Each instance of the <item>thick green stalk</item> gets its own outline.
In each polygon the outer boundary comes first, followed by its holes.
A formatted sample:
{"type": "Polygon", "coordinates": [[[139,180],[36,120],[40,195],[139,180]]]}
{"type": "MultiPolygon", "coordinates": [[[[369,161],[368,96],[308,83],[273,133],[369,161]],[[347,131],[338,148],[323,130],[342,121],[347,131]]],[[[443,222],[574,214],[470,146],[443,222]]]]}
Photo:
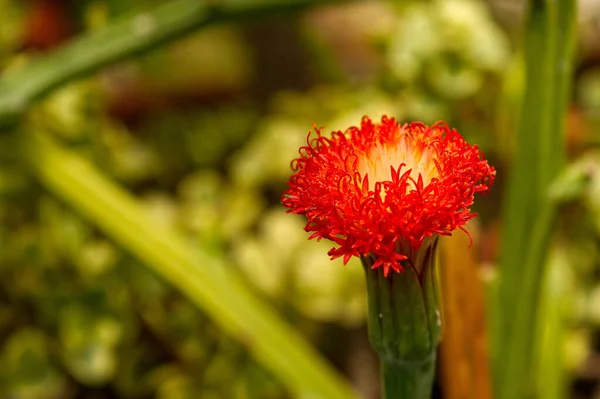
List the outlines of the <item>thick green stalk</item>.
{"type": "Polygon", "coordinates": [[[534,396],[535,384],[531,383],[537,375],[533,369],[535,363],[533,359],[535,355],[535,336],[537,328],[537,318],[540,299],[540,292],[543,281],[538,280],[545,277],[544,267],[547,261],[548,246],[556,216],[556,210],[554,204],[547,203],[540,212],[534,226],[527,254],[522,263],[524,267],[521,273],[522,283],[522,292],[510,303],[501,303],[501,309],[510,314],[505,316],[512,321],[511,334],[504,347],[504,355],[497,365],[501,378],[498,390],[500,399],[519,399],[534,396]]]}
{"type": "Polygon", "coordinates": [[[384,276],[382,268],[371,269],[376,260],[374,256],[363,257],[367,286],[368,308],[368,326],[370,343],[380,357],[382,370],[382,398],[387,399],[407,398],[416,399],[430,399],[434,377],[436,352],[440,337],[441,321],[435,271],[435,262],[437,251],[437,238],[431,242],[424,243],[421,249],[413,252],[409,250],[409,259],[403,262],[404,271],[397,273],[391,270],[388,276],[384,276]]]}
{"type": "MultiPolygon", "coordinates": [[[[570,93],[572,85],[574,62],[577,38],[577,0],[562,0],[557,2],[556,19],[556,36],[554,64],[553,73],[554,73],[555,89],[556,98],[553,102],[553,109],[550,114],[555,118],[550,124],[563,133],[566,122],[566,112],[571,98],[570,93]]],[[[564,157],[566,153],[564,149],[566,143],[565,134],[560,134],[560,140],[555,140],[554,143],[561,146],[554,149],[553,153],[555,156],[564,157]]],[[[559,171],[564,163],[564,159],[559,158],[554,170],[554,174],[559,171]]]]}
{"type": "MultiPolygon", "coordinates": [[[[500,292],[504,304],[510,304],[522,290],[522,281],[520,274],[523,267],[523,261],[528,249],[531,233],[540,205],[544,200],[547,189],[546,176],[549,170],[555,170],[554,159],[548,156],[547,149],[557,147],[550,142],[560,141],[556,130],[549,130],[551,105],[550,101],[553,96],[553,83],[551,68],[551,59],[553,54],[554,30],[551,25],[553,20],[551,10],[552,6],[547,0],[531,0],[525,30],[525,55],[526,83],[519,127],[517,132],[515,153],[503,211],[503,220],[502,239],[503,249],[501,253],[502,274],[500,292]]],[[[511,317],[502,317],[500,337],[507,337],[510,333],[511,317]]],[[[564,158],[555,153],[558,159],[564,158]]],[[[512,309],[513,305],[506,308],[512,309]]]]}
{"type": "Polygon", "coordinates": [[[382,360],[381,364],[382,380],[382,397],[386,399],[408,398],[413,399],[431,399],[433,380],[434,382],[436,356],[434,352],[431,357],[420,363],[402,363],[391,360],[382,360]]]}
{"type": "MultiPolygon", "coordinates": [[[[538,374],[537,383],[539,397],[546,399],[560,399],[568,396],[569,374],[566,366],[563,345],[569,320],[569,308],[572,304],[565,298],[571,298],[571,272],[564,246],[556,242],[552,247],[549,259],[545,266],[548,270],[542,284],[537,315],[536,341],[538,353],[536,357],[538,374]]],[[[575,0],[563,0],[557,2],[556,19],[557,26],[554,64],[555,98],[553,106],[551,126],[555,126],[562,133],[566,117],[565,111],[569,103],[573,72],[573,62],[576,44],[577,14],[577,5],[575,0]]],[[[554,141],[557,148],[551,150],[557,158],[556,165],[560,167],[565,161],[559,157],[564,157],[565,136],[561,133],[561,140],[554,141]]]]}
{"type": "Polygon", "coordinates": [[[225,264],[222,258],[187,244],[183,238],[163,226],[153,223],[133,197],[105,178],[90,164],[76,155],[60,147],[43,135],[23,132],[23,154],[31,171],[47,189],[68,204],[94,224],[116,243],[131,253],[147,266],[186,295],[194,303],[211,317],[215,323],[245,346],[250,353],[293,391],[297,397],[306,397],[326,399],[349,399],[355,397],[352,390],[296,331],[287,325],[264,303],[256,298],[237,278],[230,265],[225,264]]]}
{"type": "Polygon", "coordinates": [[[539,353],[537,357],[538,367],[537,387],[538,397],[546,399],[561,399],[569,397],[569,374],[565,364],[564,343],[567,335],[569,315],[573,305],[571,298],[576,297],[573,288],[573,275],[565,247],[559,243],[553,247],[548,264],[548,271],[544,283],[544,288],[540,304],[538,324],[538,337],[536,344],[539,353]]]}
{"type": "Polygon", "coordinates": [[[0,80],[0,127],[9,126],[17,122],[20,115],[38,98],[60,85],[81,76],[95,71],[107,65],[166,43],[209,24],[300,10],[316,5],[334,2],[321,0],[227,0],[215,1],[193,0],[173,0],[153,8],[129,14],[116,19],[107,26],[76,39],[59,49],[34,61],[20,70],[6,74],[0,80]]]}
{"type": "Polygon", "coordinates": [[[574,40],[575,0],[563,0],[558,2],[547,0],[530,0],[525,35],[525,53],[526,85],[519,129],[516,142],[517,146],[504,210],[500,282],[498,302],[501,306],[500,327],[494,337],[495,352],[494,367],[497,398],[503,399],[518,399],[531,396],[536,386],[532,381],[536,375],[535,348],[537,319],[547,260],[547,254],[557,212],[557,205],[549,196],[550,185],[563,165],[565,156],[564,135],[566,107],[568,103],[574,40]]]}

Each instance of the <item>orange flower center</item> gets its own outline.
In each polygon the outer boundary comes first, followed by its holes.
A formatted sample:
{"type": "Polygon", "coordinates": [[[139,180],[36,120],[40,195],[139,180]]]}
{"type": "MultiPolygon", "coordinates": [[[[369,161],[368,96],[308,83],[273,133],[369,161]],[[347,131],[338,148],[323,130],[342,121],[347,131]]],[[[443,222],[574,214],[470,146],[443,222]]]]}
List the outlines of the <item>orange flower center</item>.
{"type": "MultiPolygon", "coordinates": [[[[420,140],[414,139],[406,132],[401,132],[399,139],[392,143],[378,144],[372,147],[360,160],[358,166],[358,171],[363,176],[368,175],[369,181],[369,189],[373,190],[376,182],[382,182],[391,180],[391,170],[392,166],[396,171],[403,163],[402,172],[411,169],[410,177],[416,182],[422,176],[424,186],[428,185],[434,177],[438,177],[439,173],[433,160],[435,155],[433,151],[420,140]]],[[[411,191],[408,186],[406,191],[411,191]]]]}

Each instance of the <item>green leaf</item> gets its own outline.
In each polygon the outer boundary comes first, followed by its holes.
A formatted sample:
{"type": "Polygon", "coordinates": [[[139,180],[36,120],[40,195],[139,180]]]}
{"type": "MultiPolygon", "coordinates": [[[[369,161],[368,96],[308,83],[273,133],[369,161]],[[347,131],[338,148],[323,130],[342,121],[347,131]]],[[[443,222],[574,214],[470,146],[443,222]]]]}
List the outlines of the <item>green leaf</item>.
{"type": "Polygon", "coordinates": [[[534,367],[537,315],[544,278],[547,254],[556,216],[557,204],[551,194],[551,184],[563,166],[565,157],[564,133],[566,108],[569,100],[575,33],[576,1],[570,0],[557,2],[548,0],[530,0],[525,33],[525,52],[526,84],[517,139],[514,163],[511,173],[503,216],[501,263],[501,275],[497,302],[502,313],[493,316],[500,319],[491,324],[498,326],[494,332],[494,370],[497,395],[499,399],[518,399],[530,396],[535,386],[530,380],[536,376],[534,367]]]}
{"type": "Polygon", "coordinates": [[[352,390],[296,331],[286,324],[265,304],[252,295],[232,271],[231,265],[225,264],[222,256],[187,245],[182,237],[152,222],[133,197],[104,177],[89,163],[59,146],[41,134],[23,132],[23,154],[33,174],[53,193],[74,208],[99,228],[116,243],[133,254],[156,273],[181,291],[194,303],[205,311],[221,328],[240,342],[268,369],[299,396],[327,399],[346,399],[355,397],[352,390]]]}
{"type": "Polygon", "coordinates": [[[60,49],[38,59],[21,69],[4,75],[0,80],[0,127],[8,127],[14,125],[31,103],[60,85],[81,76],[94,72],[107,65],[156,47],[207,25],[227,21],[232,21],[301,10],[314,5],[335,2],[319,0],[233,0],[211,1],[189,0],[173,0],[146,10],[141,10],[119,17],[106,27],[89,33],[69,43],[60,49]]]}

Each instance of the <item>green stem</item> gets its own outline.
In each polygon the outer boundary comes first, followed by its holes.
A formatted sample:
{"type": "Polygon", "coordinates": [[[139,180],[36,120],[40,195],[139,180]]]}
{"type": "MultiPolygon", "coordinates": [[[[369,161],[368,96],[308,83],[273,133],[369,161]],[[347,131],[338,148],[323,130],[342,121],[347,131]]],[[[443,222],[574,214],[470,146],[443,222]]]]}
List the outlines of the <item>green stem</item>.
{"type": "Polygon", "coordinates": [[[537,374],[533,371],[534,363],[535,335],[539,308],[542,282],[537,279],[545,279],[545,267],[547,260],[547,243],[549,242],[556,216],[556,209],[554,204],[547,204],[539,211],[541,212],[533,227],[529,251],[522,262],[523,268],[521,277],[523,281],[522,293],[513,301],[517,306],[511,309],[510,319],[513,323],[510,338],[506,343],[503,357],[504,363],[496,365],[500,370],[503,384],[497,387],[500,399],[517,399],[530,397],[534,393],[535,385],[531,381],[537,374]]]}
{"type": "Polygon", "coordinates": [[[382,365],[383,399],[403,398],[418,399],[430,397],[434,376],[436,352],[440,337],[441,322],[435,275],[435,263],[437,251],[437,237],[423,244],[419,250],[412,250],[408,245],[402,250],[409,258],[402,264],[404,271],[398,273],[390,270],[388,277],[384,275],[382,268],[372,269],[376,259],[373,255],[362,258],[366,276],[368,305],[368,326],[370,343],[380,357],[382,365]]]}
{"type": "Polygon", "coordinates": [[[573,305],[572,298],[577,297],[572,283],[573,279],[572,266],[568,258],[567,251],[563,243],[558,243],[552,247],[547,276],[544,282],[542,296],[540,304],[538,323],[538,338],[536,342],[538,353],[538,367],[537,386],[539,398],[548,399],[559,399],[569,397],[569,371],[565,364],[565,358],[564,343],[567,338],[569,319],[569,311],[573,305]]]}
{"type": "Polygon", "coordinates": [[[435,372],[435,353],[430,358],[420,363],[401,363],[394,361],[384,360],[381,362],[382,374],[382,399],[397,399],[401,398],[412,399],[430,399],[431,395],[435,372]]]}
{"type": "Polygon", "coordinates": [[[20,115],[37,99],[63,83],[93,72],[111,63],[151,49],[189,33],[205,25],[299,10],[334,1],[312,0],[256,0],[240,1],[232,0],[214,1],[186,0],[173,0],[166,3],[147,10],[129,14],[116,19],[109,25],[78,38],[61,48],[15,72],[7,74],[0,79],[0,127],[10,126],[17,122],[20,115]]]}
{"type": "MultiPolygon", "coordinates": [[[[553,143],[560,140],[555,130],[550,130],[550,115],[554,81],[552,79],[551,69],[553,50],[554,32],[551,15],[552,6],[545,0],[529,0],[524,40],[525,52],[525,71],[526,83],[512,168],[506,194],[507,199],[504,203],[502,238],[504,249],[501,253],[502,273],[500,292],[504,304],[509,304],[517,299],[523,287],[521,276],[522,264],[530,242],[531,232],[539,210],[547,195],[548,172],[555,170],[555,159],[562,159],[562,154],[554,154],[554,158],[549,156],[548,148],[561,147],[553,143]]],[[[501,329],[498,333],[500,340],[508,337],[513,324],[510,316],[501,319],[501,329]]],[[[512,311],[515,306],[506,306],[507,310],[512,311]]]]}
{"type": "Polygon", "coordinates": [[[564,139],[565,113],[568,102],[574,50],[576,11],[576,0],[563,0],[558,2],[546,0],[530,0],[525,31],[525,53],[526,83],[515,157],[505,203],[501,263],[501,275],[498,300],[502,305],[502,312],[494,338],[495,348],[494,370],[496,394],[499,399],[521,399],[535,394],[535,384],[530,381],[536,376],[535,348],[537,320],[545,277],[547,253],[557,215],[557,203],[550,197],[550,186],[565,161],[564,139]]]}

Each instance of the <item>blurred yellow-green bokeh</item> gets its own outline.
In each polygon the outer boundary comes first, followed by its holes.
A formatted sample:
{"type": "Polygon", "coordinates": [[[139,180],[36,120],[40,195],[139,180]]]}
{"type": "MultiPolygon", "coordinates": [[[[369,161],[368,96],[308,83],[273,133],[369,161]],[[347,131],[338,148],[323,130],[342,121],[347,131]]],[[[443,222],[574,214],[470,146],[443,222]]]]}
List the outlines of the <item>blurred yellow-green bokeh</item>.
{"type": "MultiPolygon", "coordinates": [[[[447,121],[473,143],[477,143],[498,171],[498,180],[490,195],[476,199],[474,209],[481,215],[469,228],[477,242],[469,250],[463,241],[447,241],[460,261],[467,251],[475,258],[476,282],[490,299],[498,283],[501,209],[512,159],[524,85],[521,39],[525,0],[368,0],[348,2],[325,2],[291,12],[262,16],[253,14],[206,27],[62,85],[29,106],[16,125],[0,133],[0,399],[138,398],[267,399],[296,397],[293,391],[255,357],[251,343],[223,332],[214,319],[63,198],[48,189],[22,161],[15,138],[30,131],[48,137],[91,164],[109,180],[135,196],[156,229],[175,230],[187,244],[205,251],[240,276],[245,285],[325,356],[363,399],[379,396],[378,362],[367,342],[364,276],[360,261],[327,260],[331,242],[308,241],[301,216],[287,214],[279,202],[291,172],[290,164],[314,124],[332,132],[358,124],[363,114],[378,120],[384,113],[404,121],[447,121]]],[[[552,283],[545,295],[545,312],[561,311],[561,338],[556,342],[567,377],[562,388],[567,398],[600,398],[600,158],[597,152],[600,122],[600,4],[595,0],[581,0],[577,49],[565,142],[569,165],[552,190],[564,202],[556,229],[558,237],[548,249],[552,283]]],[[[169,0],[0,0],[0,67],[6,79],[81,36],[100,31],[120,17],[130,15],[137,30],[150,29],[138,15],[169,0]]],[[[458,399],[442,378],[449,363],[442,361],[434,391],[435,398],[458,399]]],[[[498,305],[489,300],[480,323],[492,325],[498,305]]]]}

